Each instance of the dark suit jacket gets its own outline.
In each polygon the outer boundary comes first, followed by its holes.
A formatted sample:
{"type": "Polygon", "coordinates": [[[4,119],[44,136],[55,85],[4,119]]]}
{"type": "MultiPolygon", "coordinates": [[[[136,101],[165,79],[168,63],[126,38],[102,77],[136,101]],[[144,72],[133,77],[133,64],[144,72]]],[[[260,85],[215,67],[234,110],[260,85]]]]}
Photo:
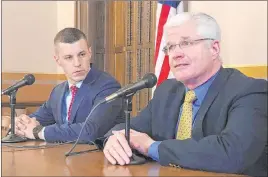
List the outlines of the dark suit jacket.
{"type": "MultiPolygon", "coordinates": [[[[46,126],[44,134],[46,141],[52,142],[59,141],[69,141],[76,140],[87,116],[95,105],[102,99],[120,89],[120,85],[113,77],[106,73],[101,71],[94,67],[92,67],[82,84],[77,93],[72,108],[70,122],[69,124],[63,124],[63,120],[66,117],[62,117],[62,108],[65,103],[65,92],[69,89],[67,80],[54,88],[47,102],[44,104],[34,113],[29,117],[36,117],[42,126],[46,126]]],[[[81,136],[81,140],[88,142],[102,136],[110,129],[118,123],[124,122],[122,107],[122,100],[118,100],[107,104],[103,104],[96,108],[86,123],[85,127],[81,136]]]]}
{"type": "MultiPolygon", "coordinates": [[[[184,99],[185,91],[185,86],[174,79],[167,80],[156,89],[153,98],[145,109],[139,115],[131,120],[131,127],[135,130],[146,133],[156,141],[162,141],[158,150],[161,165],[167,165],[194,169],[219,172],[232,173],[240,173],[250,175],[267,175],[267,149],[264,148],[267,144],[267,81],[259,79],[255,79],[247,77],[235,69],[221,69],[210,87],[196,116],[196,121],[192,131],[192,138],[185,140],[175,140],[176,124],[178,120],[179,111],[184,99]]],[[[113,130],[119,130],[125,127],[121,124],[114,127],[113,130]]],[[[110,130],[107,134],[109,136],[110,130]]]]}

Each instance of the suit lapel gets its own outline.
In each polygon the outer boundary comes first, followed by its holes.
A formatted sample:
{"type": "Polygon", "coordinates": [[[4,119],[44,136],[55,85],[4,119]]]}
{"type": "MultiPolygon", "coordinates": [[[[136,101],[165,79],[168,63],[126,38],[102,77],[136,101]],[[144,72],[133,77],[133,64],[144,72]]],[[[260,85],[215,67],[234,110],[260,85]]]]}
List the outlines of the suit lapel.
{"type": "Polygon", "coordinates": [[[224,86],[225,83],[228,78],[228,73],[222,68],[221,68],[218,74],[213,82],[210,87],[204,99],[202,104],[201,104],[200,108],[197,113],[196,118],[195,127],[193,130],[193,137],[199,139],[203,137],[202,125],[205,115],[210,107],[217,96],[219,92],[224,86]]]}
{"type": "Polygon", "coordinates": [[[184,98],[185,92],[185,88],[183,84],[179,85],[176,85],[175,90],[171,91],[172,92],[167,100],[173,100],[169,102],[167,106],[168,109],[164,109],[166,110],[164,114],[164,115],[168,115],[166,122],[162,122],[164,123],[163,125],[167,124],[168,130],[167,132],[166,130],[166,138],[172,139],[175,137],[176,127],[179,115],[180,107],[182,105],[184,98]],[[182,90],[183,88],[183,92],[182,90]]]}
{"type": "Polygon", "coordinates": [[[78,90],[76,95],[75,98],[74,102],[72,106],[71,115],[69,123],[73,123],[75,117],[79,107],[81,104],[86,95],[88,94],[90,86],[96,79],[100,72],[94,67],[92,67],[87,76],[83,82],[81,86],[78,90]]]}
{"type": "Polygon", "coordinates": [[[68,89],[68,82],[66,81],[63,85],[59,92],[59,98],[56,105],[57,117],[56,115],[55,120],[58,124],[62,125],[60,124],[64,124],[63,120],[62,119],[62,108],[64,103],[65,105],[65,94],[68,89]]]}

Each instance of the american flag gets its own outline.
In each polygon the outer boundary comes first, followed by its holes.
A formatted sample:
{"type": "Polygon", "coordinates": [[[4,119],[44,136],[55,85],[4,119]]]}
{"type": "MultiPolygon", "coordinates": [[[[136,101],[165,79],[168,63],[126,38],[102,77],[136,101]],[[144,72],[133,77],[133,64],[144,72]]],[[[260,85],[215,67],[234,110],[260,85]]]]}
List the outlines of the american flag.
{"type": "MultiPolygon", "coordinates": [[[[160,85],[163,81],[169,78],[173,78],[173,76],[171,72],[170,71],[168,56],[166,56],[162,50],[165,45],[166,45],[164,40],[163,37],[163,28],[168,19],[176,15],[176,14],[184,11],[183,6],[183,1],[158,1],[157,5],[156,20],[156,34],[154,62],[155,66],[155,73],[158,79],[157,84],[156,86],[160,85]]],[[[153,93],[154,91],[155,87],[154,89],[153,87],[153,93]]]]}

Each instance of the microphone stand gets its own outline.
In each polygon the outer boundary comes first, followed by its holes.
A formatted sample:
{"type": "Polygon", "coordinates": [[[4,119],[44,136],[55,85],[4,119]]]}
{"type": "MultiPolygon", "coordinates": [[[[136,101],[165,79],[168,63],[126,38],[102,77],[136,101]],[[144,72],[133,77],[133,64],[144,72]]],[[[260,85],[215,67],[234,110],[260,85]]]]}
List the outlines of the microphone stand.
{"type": "Polygon", "coordinates": [[[5,137],[2,139],[2,143],[12,143],[23,142],[27,140],[27,138],[23,138],[15,134],[15,112],[16,98],[16,94],[17,90],[15,90],[13,91],[8,94],[10,98],[11,117],[11,130],[10,134],[9,134],[5,137]]]}
{"type": "MultiPolygon", "coordinates": [[[[124,109],[126,122],[125,125],[125,136],[127,141],[130,147],[130,114],[132,110],[132,98],[135,93],[130,93],[132,94],[126,95],[127,96],[123,97],[124,103],[124,109]]],[[[132,152],[132,157],[130,157],[130,161],[129,165],[135,165],[144,164],[146,161],[146,159],[133,153],[132,152]]]]}

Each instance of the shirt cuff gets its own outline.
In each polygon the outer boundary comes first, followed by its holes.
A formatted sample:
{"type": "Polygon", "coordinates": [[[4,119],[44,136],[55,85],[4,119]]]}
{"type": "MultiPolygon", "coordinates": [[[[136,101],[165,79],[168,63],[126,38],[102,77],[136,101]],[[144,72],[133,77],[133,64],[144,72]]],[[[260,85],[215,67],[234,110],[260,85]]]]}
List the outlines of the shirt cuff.
{"type": "Polygon", "coordinates": [[[159,158],[158,147],[160,145],[161,141],[157,141],[152,144],[151,145],[149,148],[148,152],[148,156],[152,158],[154,160],[159,162],[159,158]]]}
{"type": "Polygon", "coordinates": [[[40,131],[41,135],[39,138],[45,140],[45,135],[44,137],[45,132],[44,134],[45,128],[45,127],[40,131]]]}

